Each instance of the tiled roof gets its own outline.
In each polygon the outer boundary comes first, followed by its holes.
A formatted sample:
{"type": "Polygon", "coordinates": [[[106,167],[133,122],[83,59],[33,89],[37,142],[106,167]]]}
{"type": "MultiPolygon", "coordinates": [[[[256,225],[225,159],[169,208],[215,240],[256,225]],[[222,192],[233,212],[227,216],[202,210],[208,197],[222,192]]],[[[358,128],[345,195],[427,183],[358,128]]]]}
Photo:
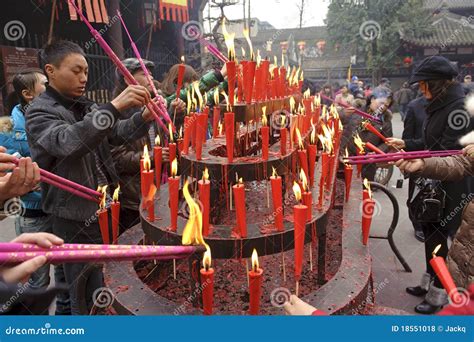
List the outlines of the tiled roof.
{"type": "Polygon", "coordinates": [[[465,9],[474,8],[474,1],[470,0],[425,0],[424,6],[429,9],[432,10],[440,9],[443,7],[450,9],[465,9]]]}
{"type": "Polygon", "coordinates": [[[474,45],[474,19],[471,19],[454,14],[443,10],[435,19],[429,33],[420,37],[414,37],[409,35],[403,36],[402,34],[402,40],[423,47],[442,47],[457,46],[474,45]]]}

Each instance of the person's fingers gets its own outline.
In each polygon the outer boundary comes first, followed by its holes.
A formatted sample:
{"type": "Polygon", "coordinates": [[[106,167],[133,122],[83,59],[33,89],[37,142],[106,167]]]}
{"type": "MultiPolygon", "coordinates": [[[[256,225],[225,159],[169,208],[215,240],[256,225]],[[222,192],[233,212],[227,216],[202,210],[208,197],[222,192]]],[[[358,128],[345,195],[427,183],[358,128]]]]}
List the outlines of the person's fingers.
{"type": "Polygon", "coordinates": [[[65,241],[53,234],[49,233],[42,232],[40,233],[24,233],[15,238],[12,242],[16,242],[36,244],[37,245],[44,248],[49,248],[55,245],[62,245],[65,241]]]}
{"type": "Polygon", "coordinates": [[[6,148],[2,146],[0,146],[0,153],[2,153],[6,152],[6,148]]]}
{"type": "Polygon", "coordinates": [[[13,163],[17,158],[15,156],[5,153],[4,154],[5,150],[1,152],[0,153],[0,163],[13,163]]]}
{"type": "Polygon", "coordinates": [[[38,184],[40,182],[41,178],[40,169],[37,163],[35,161],[33,164],[33,171],[34,175],[33,180],[34,184],[38,184]]]}
{"type": "Polygon", "coordinates": [[[47,262],[47,258],[44,256],[37,256],[14,267],[6,269],[2,272],[2,277],[6,283],[15,283],[19,282],[28,277],[42,266],[47,262]]]}
{"type": "Polygon", "coordinates": [[[21,158],[18,165],[19,172],[18,176],[19,175],[18,179],[19,183],[17,184],[24,184],[26,176],[26,166],[27,162],[26,158],[21,158]]]}
{"type": "Polygon", "coordinates": [[[396,160],[395,165],[398,167],[400,167],[404,161],[405,160],[401,159],[397,161],[396,160]]]}
{"type": "Polygon", "coordinates": [[[25,163],[25,176],[24,185],[27,187],[32,186],[34,183],[34,176],[35,178],[34,172],[34,168],[33,163],[30,157],[25,158],[26,162],[25,163]]]}
{"type": "Polygon", "coordinates": [[[0,172],[4,172],[13,170],[16,166],[14,163],[8,162],[0,162],[0,172]]]}

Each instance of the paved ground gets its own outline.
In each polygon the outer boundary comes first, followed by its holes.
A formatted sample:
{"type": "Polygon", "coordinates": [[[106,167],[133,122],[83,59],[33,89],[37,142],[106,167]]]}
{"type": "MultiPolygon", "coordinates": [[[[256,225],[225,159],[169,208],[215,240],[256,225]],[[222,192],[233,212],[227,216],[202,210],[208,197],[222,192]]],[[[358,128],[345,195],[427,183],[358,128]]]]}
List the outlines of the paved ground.
{"type": "MultiPolygon", "coordinates": [[[[405,181],[402,189],[395,188],[396,180],[401,178],[400,172],[396,169],[388,186],[398,200],[400,208],[400,217],[395,234],[395,242],[405,259],[413,270],[412,274],[405,272],[390,248],[387,240],[371,239],[369,247],[371,251],[373,259],[374,286],[376,294],[376,304],[391,307],[414,313],[413,307],[421,300],[405,293],[405,286],[417,284],[424,269],[424,263],[423,259],[424,251],[423,245],[414,238],[412,226],[407,216],[407,210],[405,205],[407,194],[407,182],[405,181]]],[[[393,213],[392,206],[386,195],[376,191],[374,197],[379,203],[378,210],[379,214],[374,218],[372,226],[372,234],[385,235],[389,227],[393,213]]],[[[0,222],[0,241],[8,241],[15,237],[14,226],[14,220],[11,216],[0,222]]],[[[393,122],[395,136],[400,137],[403,129],[403,125],[398,114],[395,114],[393,122]]]]}

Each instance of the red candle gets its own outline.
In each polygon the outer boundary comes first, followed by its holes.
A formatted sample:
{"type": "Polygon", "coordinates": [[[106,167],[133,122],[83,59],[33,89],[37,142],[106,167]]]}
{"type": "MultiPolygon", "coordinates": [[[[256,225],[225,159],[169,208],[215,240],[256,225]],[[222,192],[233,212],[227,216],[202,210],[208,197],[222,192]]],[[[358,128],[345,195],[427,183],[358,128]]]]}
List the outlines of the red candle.
{"type": "Polygon", "coordinates": [[[367,245],[370,233],[370,228],[375,205],[375,203],[371,195],[370,185],[366,179],[364,179],[364,186],[367,188],[363,190],[362,225],[362,241],[363,245],[367,245]]]}
{"type": "Polygon", "coordinates": [[[228,162],[231,163],[233,162],[234,136],[234,123],[235,117],[234,113],[230,112],[228,112],[224,114],[225,126],[226,142],[226,146],[228,162]]]}
{"type": "Polygon", "coordinates": [[[302,271],[303,254],[304,248],[305,230],[307,217],[307,213],[308,207],[300,203],[301,199],[301,190],[299,185],[294,181],[293,189],[296,199],[298,203],[293,207],[294,213],[294,243],[295,247],[294,252],[295,274],[295,278],[297,281],[300,279],[302,271]]]}
{"type": "Polygon", "coordinates": [[[97,191],[102,193],[102,197],[100,202],[99,205],[99,209],[97,212],[98,219],[99,223],[99,227],[101,232],[102,239],[104,244],[109,244],[110,242],[109,235],[108,212],[106,205],[107,185],[103,186],[99,186],[97,190],[97,191]]]}
{"type": "Polygon", "coordinates": [[[251,61],[247,61],[247,62],[244,66],[243,70],[244,88],[244,96],[247,104],[251,104],[252,102],[253,87],[255,75],[256,66],[256,62],[252,60],[251,61]]]}
{"type": "Polygon", "coordinates": [[[264,160],[268,160],[269,148],[269,128],[267,125],[266,110],[266,106],[265,106],[261,109],[263,110],[262,121],[262,127],[260,128],[262,143],[262,159],[264,160]]]}
{"type": "Polygon", "coordinates": [[[439,244],[435,249],[432,254],[433,258],[430,260],[430,264],[438,277],[449,296],[450,296],[452,303],[457,304],[461,303],[462,298],[446,265],[444,258],[435,255],[441,247],[439,244]]]}
{"type": "Polygon", "coordinates": [[[196,113],[192,113],[191,116],[190,126],[191,134],[191,145],[193,148],[194,150],[196,147],[196,138],[197,120],[197,115],[196,113]]]}
{"type": "Polygon", "coordinates": [[[302,186],[303,191],[302,196],[303,204],[308,207],[307,214],[307,221],[310,221],[312,217],[312,193],[308,187],[307,177],[306,176],[303,170],[300,170],[300,179],[302,186]]]}
{"type": "Polygon", "coordinates": [[[141,186],[142,198],[144,198],[148,193],[150,187],[154,182],[154,173],[152,169],[151,171],[151,163],[148,151],[147,144],[146,146],[145,144],[142,164],[143,168],[141,172],[141,186]]]}
{"type": "Polygon", "coordinates": [[[236,64],[235,60],[231,60],[227,62],[226,63],[227,72],[228,88],[228,92],[229,102],[232,107],[234,106],[235,93],[236,73],[236,64]]]}
{"type": "Polygon", "coordinates": [[[191,136],[191,122],[189,122],[193,119],[189,116],[185,116],[184,121],[184,131],[183,144],[183,148],[182,153],[187,155],[189,151],[189,148],[191,136]]]}
{"type": "Polygon", "coordinates": [[[205,125],[207,122],[207,116],[204,114],[198,114],[196,133],[196,159],[198,160],[202,160],[202,154],[203,138],[205,134],[205,125]]]}
{"type": "Polygon", "coordinates": [[[238,90],[237,97],[238,103],[242,103],[243,102],[244,94],[244,86],[243,71],[247,62],[248,61],[243,60],[241,61],[240,61],[237,73],[237,84],[238,90]]]}
{"type": "Polygon", "coordinates": [[[209,114],[209,108],[207,105],[204,109],[204,110],[200,117],[200,126],[204,133],[203,132],[202,139],[202,143],[206,143],[207,139],[208,122],[209,114]]]}
{"type": "Polygon", "coordinates": [[[158,134],[155,139],[154,154],[155,177],[156,178],[155,182],[157,189],[159,189],[161,184],[161,180],[162,162],[162,148],[160,145],[160,137],[158,134]]]}
{"type": "Polygon", "coordinates": [[[308,160],[308,156],[307,151],[304,147],[304,145],[301,136],[300,131],[297,127],[296,129],[296,133],[300,149],[298,152],[299,160],[300,164],[300,168],[304,170],[305,175],[309,175],[308,160]]]}
{"type": "MultiPolygon", "coordinates": [[[[177,154],[176,153],[176,144],[174,141],[173,133],[172,132],[171,128],[171,124],[169,125],[170,137],[170,142],[168,146],[169,150],[169,160],[170,162],[176,159],[177,154]]],[[[171,167],[171,164],[170,165],[171,167]]]]}
{"type": "Polygon", "coordinates": [[[155,185],[153,184],[152,183],[147,194],[144,198],[143,200],[144,206],[147,210],[148,215],[147,219],[152,222],[155,220],[154,205],[154,199],[157,189],[155,185]]]}
{"type": "Polygon", "coordinates": [[[113,201],[111,204],[112,229],[112,242],[113,244],[117,244],[117,243],[119,232],[120,207],[119,196],[120,186],[118,186],[115,190],[113,194],[113,201]]]}
{"type": "Polygon", "coordinates": [[[274,223],[278,231],[284,231],[283,218],[282,192],[282,177],[278,176],[275,169],[273,167],[273,173],[270,178],[272,191],[273,209],[274,223]]]}
{"type": "Polygon", "coordinates": [[[245,188],[243,183],[242,178],[240,178],[238,184],[233,185],[233,192],[235,205],[236,215],[237,227],[240,233],[240,236],[243,238],[247,237],[246,215],[245,198],[245,188]]]}
{"type": "Polygon", "coordinates": [[[286,128],[282,128],[281,130],[280,128],[280,152],[282,157],[286,155],[287,151],[287,130],[286,128]]]}
{"type": "Polygon", "coordinates": [[[374,152],[378,154],[382,154],[382,155],[386,153],[384,152],[372,144],[373,143],[368,142],[364,144],[366,145],[365,146],[374,152]]]}
{"type": "MultiPolygon", "coordinates": [[[[216,104],[213,109],[213,138],[217,138],[218,136],[218,127],[220,116],[220,107],[216,104]]],[[[216,92],[217,94],[217,91],[216,92]]]]}
{"type": "Polygon", "coordinates": [[[387,143],[387,138],[380,132],[369,122],[367,121],[364,125],[365,128],[371,132],[379,137],[385,143],[387,143]]]}
{"type": "Polygon", "coordinates": [[[177,169],[178,167],[176,158],[171,162],[171,176],[168,180],[169,188],[169,194],[170,216],[170,227],[172,231],[177,231],[177,218],[178,208],[179,188],[180,176],[177,176],[177,169]]]}
{"type": "Polygon", "coordinates": [[[310,188],[312,188],[314,184],[314,175],[316,159],[317,155],[316,134],[316,129],[313,125],[313,131],[311,132],[310,139],[310,143],[307,147],[308,151],[308,158],[309,176],[309,180],[310,188]]]}
{"type": "Polygon", "coordinates": [[[336,159],[334,154],[331,154],[329,157],[328,168],[328,172],[326,178],[326,190],[330,190],[333,178],[334,172],[334,163],[336,159]]]}
{"type": "Polygon", "coordinates": [[[260,100],[266,100],[266,90],[267,85],[269,81],[269,76],[270,78],[269,71],[270,61],[268,60],[263,60],[260,67],[262,70],[261,75],[262,73],[262,79],[260,83],[260,86],[258,90],[260,100]]]}
{"type": "Polygon", "coordinates": [[[323,151],[321,155],[321,172],[319,186],[319,199],[318,206],[321,207],[323,203],[324,187],[326,180],[329,167],[329,155],[328,153],[323,151]]]}
{"type": "Polygon", "coordinates": [[[214,278],[214,270],[211,266],[211,252],[208,248],[204,254],[203,261],[203,268],[200,270],[202,291],[203,309],[204,315],[212,315],[213,309],[213,300],[214,278]]]}
{"type": "Polygon", "coordinates": [[[199,199],[203,205],[202,228],[203,236],[207,237],[209,233],[209,226],[210,204],[210,184],[208,170],[209,169],[205,168],[202,179],[198,182],[199,190],[199,199]]]}
{"type": "MultiPolygon", "coordinates": [[[[178,65],[178,76],[177,81],[176,98],[179,98],[180,92],[182,88],[185,71],[184,56],[182,56],[181,59],[182,63],[178,65]]],[[[171,130],[170,132],[172,132],[171,130]]]]}
{"type": "Polygon", "coordinates": [[[345,198],[347,203],[349,199],[351,185],[352,179],[353,169],[351,165],[347,164],[346,163],[344,167],[345,183],[345,198]]]}
{"type": "Polygon", "coordinates": [[[254,248],[252,255],[252,268],[248,274],[249,278],[249,282],[250,302],[249,311],[250,315],[258,315],[260,310],[260,300],[262,292],[261,289],[262,285],[262,281],[263,269],[259,267],[258,254],[254,248]]]}

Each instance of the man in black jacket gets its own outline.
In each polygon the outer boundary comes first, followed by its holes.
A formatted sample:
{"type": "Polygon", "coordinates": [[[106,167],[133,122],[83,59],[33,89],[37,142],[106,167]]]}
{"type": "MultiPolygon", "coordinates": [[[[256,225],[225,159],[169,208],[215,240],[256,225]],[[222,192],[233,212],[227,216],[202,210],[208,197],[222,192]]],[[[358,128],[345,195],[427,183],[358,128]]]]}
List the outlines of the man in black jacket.
{"type": "MultiPolygon", "coordinates": [[[[108,104],[98,106],[83,96],[86,88],[88,72],[88,65],[83,51],[78,45],[67,41],[59,41],[46,46],[40,56],[40,61],[48,78],[47,90],[33,102],[26,112],[26,128],[32,156],[41,168],[90,188],[96,188],[100,185],[117,185],[118,179],[111,156],[109,144],[120,145],[129,140],[137,139],[147,134],[149,122],[153,120],[153,116],[147,109],[142,113],[137,113],[127,120],[119,120],[120,113],[130,108],[144,105],[150,101],[149,92],[143,86],[130,86],[108,104]]],[[[103,243],[95,211],[98,209],[97,203],[75,196],[58,188],[42,183],[43,199],[43,210],[53,216],[53,233],[59,236],[67,243],[103,243]]],[[[86,277],[83,271],[87,264],[64,264],[66,283],[70,286],[71,310],[73,314],[80,314],[81,302],[91,306],[94,291],[103,285],[103,277],[101,268],[97,268],[86,277]],[[79,293],[79,284],[86,284],[85,293],[79,293]]]]}

